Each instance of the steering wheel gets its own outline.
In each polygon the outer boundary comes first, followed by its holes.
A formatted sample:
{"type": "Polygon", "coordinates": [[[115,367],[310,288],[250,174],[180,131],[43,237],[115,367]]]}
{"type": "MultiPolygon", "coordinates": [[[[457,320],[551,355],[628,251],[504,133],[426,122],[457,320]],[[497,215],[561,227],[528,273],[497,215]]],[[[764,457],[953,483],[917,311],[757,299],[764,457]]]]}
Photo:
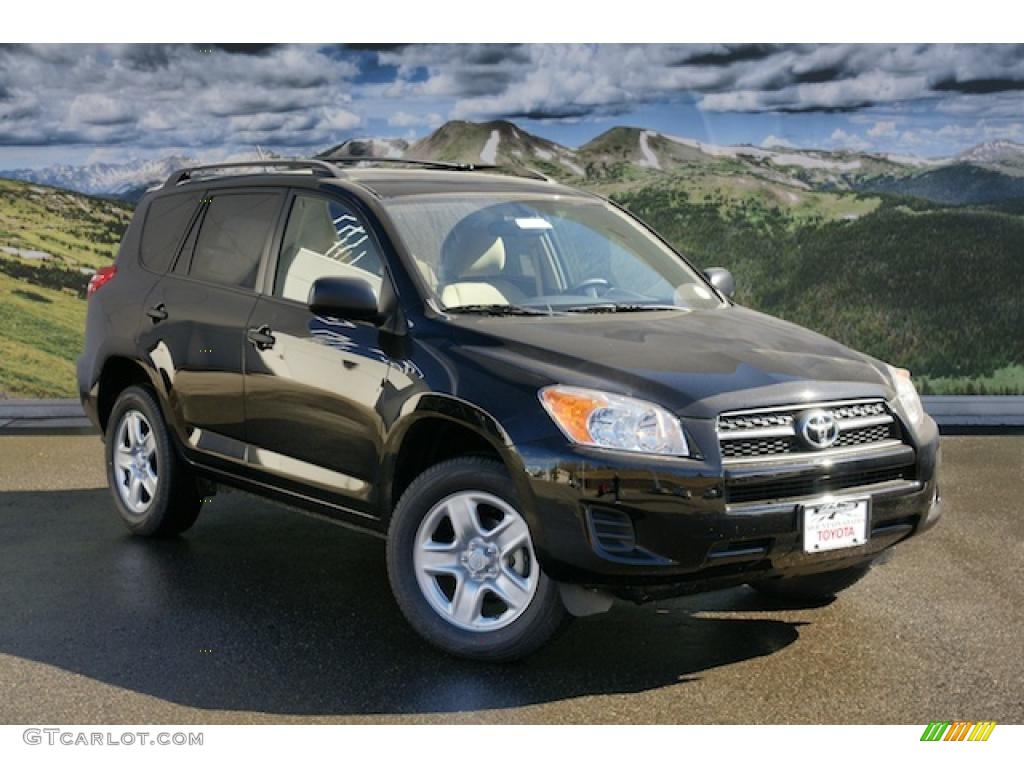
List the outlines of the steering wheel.
{"type": "Polygon", "coordinates": [[[611,284],[607,279],[596,277],[584,280],[570,288],[570,293],[583,293],[592,297],[598,297],[612,288],[611,284]],[[601,291],[602,287],[605,290],[601,291]]]}

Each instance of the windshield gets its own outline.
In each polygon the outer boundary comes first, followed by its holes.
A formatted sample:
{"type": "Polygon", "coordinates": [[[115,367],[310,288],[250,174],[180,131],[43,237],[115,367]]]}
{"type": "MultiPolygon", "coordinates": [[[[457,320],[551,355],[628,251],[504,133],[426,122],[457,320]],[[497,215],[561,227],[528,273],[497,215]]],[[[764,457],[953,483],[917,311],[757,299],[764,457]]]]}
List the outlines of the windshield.
{"type": "Polygon", "coordinates": [[[545,311],[600,312],[716,308],[725,304],[681,258],[634,221],[606,202],[548,195],[510,199],[507,195],[433,195],[398,198],[385,204],[426,286],[440,306],[449,311],[478,311],[507,315],[545,311]]]}

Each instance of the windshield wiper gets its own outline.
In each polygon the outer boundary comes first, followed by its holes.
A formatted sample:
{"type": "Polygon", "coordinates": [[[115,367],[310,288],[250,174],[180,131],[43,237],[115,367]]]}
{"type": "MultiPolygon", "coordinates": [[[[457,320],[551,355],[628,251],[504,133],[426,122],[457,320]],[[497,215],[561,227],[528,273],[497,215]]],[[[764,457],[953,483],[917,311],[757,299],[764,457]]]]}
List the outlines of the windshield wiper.
{"type": "Polygon", "coordinates": [[[622,303],[597,303],[599,304],[581,305],[569,307],[564,311],[579,313],[609,313],[654,311],[671,310],[684,311],[688,308],[673,305],[657,304],[644,304],[634,303],[630,304],[622,303]]]}
{"type": "Polygon", "coordinates": [[[497,316],[526,315],[533,316],[542,315],[546,316],[552,314],[548,311],[510,304],[477,304],[473,305],[464,305],[448,308],[444,311],[450,313],[475,314],[497,316]]]}

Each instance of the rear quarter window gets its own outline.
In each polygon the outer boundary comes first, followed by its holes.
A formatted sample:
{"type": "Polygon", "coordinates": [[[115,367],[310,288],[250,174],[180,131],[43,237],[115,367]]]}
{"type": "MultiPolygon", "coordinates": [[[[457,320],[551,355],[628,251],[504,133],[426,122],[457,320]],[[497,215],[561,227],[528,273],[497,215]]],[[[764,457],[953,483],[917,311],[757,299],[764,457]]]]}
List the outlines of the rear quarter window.
{"type": "Polygon", "coordinates": [[[180,194],[161,197],[151,202],[146,213],[140,244],[140,259],[147,268],[160,273],[166,272],[177,251],[179,245],[195,210],[198,200],[196,194],[180,194]]]}

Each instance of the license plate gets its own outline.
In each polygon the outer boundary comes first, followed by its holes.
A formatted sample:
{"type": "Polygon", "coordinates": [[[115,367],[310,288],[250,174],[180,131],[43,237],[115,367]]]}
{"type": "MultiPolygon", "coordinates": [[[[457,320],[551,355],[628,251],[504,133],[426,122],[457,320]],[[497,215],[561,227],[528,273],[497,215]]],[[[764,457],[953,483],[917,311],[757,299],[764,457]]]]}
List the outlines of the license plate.
{"type": "Polygon", "coordinates": [[[806,554],[859,546],[866,543],[868,534],[869,499],[846,499],[826,501],[803,506],[803,549],[806,554]]]}

